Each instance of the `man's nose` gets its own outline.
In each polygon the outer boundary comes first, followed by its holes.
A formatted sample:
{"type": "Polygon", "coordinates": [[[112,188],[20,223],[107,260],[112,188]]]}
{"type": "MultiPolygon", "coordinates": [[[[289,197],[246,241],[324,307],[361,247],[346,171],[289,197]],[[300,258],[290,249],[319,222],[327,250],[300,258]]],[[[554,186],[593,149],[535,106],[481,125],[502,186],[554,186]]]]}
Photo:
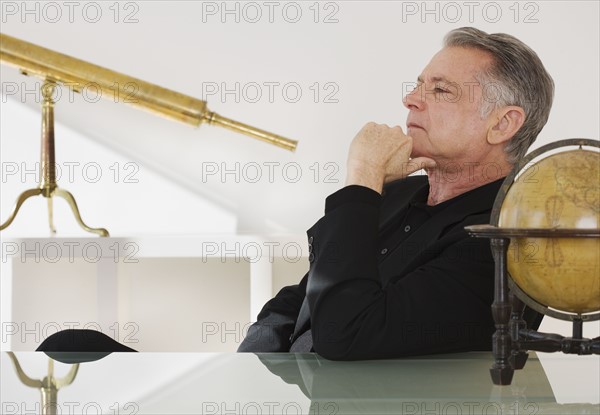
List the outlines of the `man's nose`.
{"type": "Polygon", "coordinates": [[[414,88],[412,92],[408,93],[403,99],[403,103],[406,108],[410,110],[420,110],[424,109],[425,103],[422,96],[422,85],[414,88]]]}

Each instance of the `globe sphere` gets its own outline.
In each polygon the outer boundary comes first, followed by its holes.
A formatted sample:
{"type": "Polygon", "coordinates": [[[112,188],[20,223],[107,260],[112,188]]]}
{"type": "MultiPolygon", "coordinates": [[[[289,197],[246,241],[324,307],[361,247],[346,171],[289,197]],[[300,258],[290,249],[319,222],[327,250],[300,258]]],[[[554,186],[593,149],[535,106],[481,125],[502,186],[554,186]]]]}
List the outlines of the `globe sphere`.
{"type": "MultiPolygon", "coordinates": [[[[579,149],[550,155],[523,170],[508,190],[501,207],[498,227],[528,229],[537,228],[580,229],[598,229],[600,221],[600,153],[579,149]]],[[[530,297],[542,305],[563,311],[581,314],[600,310],[600,240],[596,238],[542,238],[520,237],[511,239],[507,260],[509,274],[518,287],[530,297]]]]}

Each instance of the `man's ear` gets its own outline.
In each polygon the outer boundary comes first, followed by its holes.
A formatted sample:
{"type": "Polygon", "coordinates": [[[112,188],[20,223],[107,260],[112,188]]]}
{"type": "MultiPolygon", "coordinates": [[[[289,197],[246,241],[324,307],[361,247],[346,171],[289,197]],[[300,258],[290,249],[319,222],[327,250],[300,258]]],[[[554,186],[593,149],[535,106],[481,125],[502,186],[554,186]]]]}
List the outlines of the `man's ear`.
{"type": "Polygon", "coordinates": [[[488,129],[487,142],[493,145],[507,142],[514,136],[524,123],[525,119],[525,112],[521,107],[515,106],[508,106],[498,110],[499,111],[492,117],[497,121],[488,129]]]}

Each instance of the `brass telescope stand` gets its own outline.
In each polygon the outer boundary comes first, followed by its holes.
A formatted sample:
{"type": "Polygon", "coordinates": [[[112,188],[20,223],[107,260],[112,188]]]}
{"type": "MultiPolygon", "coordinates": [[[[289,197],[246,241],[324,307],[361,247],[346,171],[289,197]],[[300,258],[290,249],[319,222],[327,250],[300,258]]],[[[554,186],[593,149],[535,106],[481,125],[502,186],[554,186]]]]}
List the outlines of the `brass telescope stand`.
{"type": "Polygon", "coordinates": [[[43,100],[42,109],[42,136],[41,145],[40,184],[38,188],[30,189],[25,191],[19,195],[12,212],[8,219],[0,226],[0,231],[6,229],[14,220],[22,204],[30,197],[41,195],[48,199],[49,226],[52,233],[57,233],[53,221],[53,197],[60,197],[67,201],[79,225],[85,230],[105,237],[109,237],[109,232],[103,228],[92,228],[86,225],[82,219],[76,202],[72,194],[66,190],[58,187],[56,180],[55,148],[54,133],[54,103],[53,96],[56,84],[52,81],[46,80],[41,88],[43,100]]]}
{"type": "Polygon", "coordinates": [[[54,362],[50,357],[48,364],[48,375],[41,380],[33,379],[26,375],[20,365],[15,355],[11,352],[7,352],[14,365],[18,376],[22,383],[27,386],[40,389],[42,397],[40,414],[45,415],[56,415],[58,407],[57,395],[59,389],[72,383],[76,377],[79,367],[79,363],[73,365],[70,370],[64,378],[58,379],[54,378],[54,362]]]}

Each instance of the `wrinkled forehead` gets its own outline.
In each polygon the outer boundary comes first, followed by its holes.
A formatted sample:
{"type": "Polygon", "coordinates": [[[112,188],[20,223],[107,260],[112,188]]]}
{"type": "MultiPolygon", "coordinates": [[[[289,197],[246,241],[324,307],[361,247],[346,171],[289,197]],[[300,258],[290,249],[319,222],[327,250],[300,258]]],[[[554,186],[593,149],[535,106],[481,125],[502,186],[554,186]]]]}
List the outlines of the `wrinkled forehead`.
{"type": "Polygon", "coordinates": [[[445,47],[433,56],[429,63],[420,74],[419,80],[425,82],[453,82],[458,83],[473,82],[477,82],[476,75],[480,72],[486,70],[493,62],[493,57],[489,52],[470,47],[445,47]]]}

